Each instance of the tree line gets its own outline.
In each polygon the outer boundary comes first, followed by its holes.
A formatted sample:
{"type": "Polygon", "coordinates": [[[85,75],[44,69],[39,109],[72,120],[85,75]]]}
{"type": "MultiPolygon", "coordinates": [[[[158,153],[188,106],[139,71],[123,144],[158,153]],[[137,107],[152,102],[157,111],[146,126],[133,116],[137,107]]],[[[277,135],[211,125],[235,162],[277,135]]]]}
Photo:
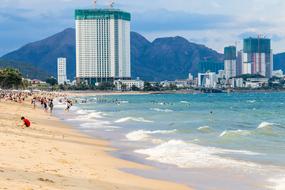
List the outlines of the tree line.
{"type": "Polygon", "coordinates": [[[23,82],[22,75],[19,70],[14,69],[10,68],[6,68],[4,69],[0,69],[0,87],[3,89],[17,89],[23,87],[24,83],[23,82]]]}

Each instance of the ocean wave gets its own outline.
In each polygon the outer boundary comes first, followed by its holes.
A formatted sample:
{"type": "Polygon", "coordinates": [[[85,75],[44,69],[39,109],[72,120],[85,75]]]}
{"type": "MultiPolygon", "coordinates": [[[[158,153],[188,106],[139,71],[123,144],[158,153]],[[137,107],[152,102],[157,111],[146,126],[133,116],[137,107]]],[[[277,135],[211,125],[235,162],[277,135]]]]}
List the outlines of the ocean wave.
{"type": "Polygon", "coordinates": [[[175,112],[173,110],[169,109],[164,109],[156,108],[152,108],[149,110],[160,112],[164,112],[168,113],[171,112],[175,112]]]}
{"type": "Polygon", "coordinates": [[[120,119],[119,119],[114,122],[117,123],[124,123],[130,121],[137,122],[152,123],[153,123],[153,121],[144,119],[145,118],[140,117],[136,118],[137,117],[125,117],[120,119]]]}
{"type": "Polygon", "coordinates": [[[212,129],[208,126],[201,126],[203,127],[198,127],[197,130],[204,133],[208,133],[212,131],[212,129]]]}
{"type": "MultiPolygon", "coordinates": [[[[210,147],[206,147],[191,143],[188,143],[181,140],[171,140],[161,144],[152,148],[146,149],[135,150],[135,152],[141,154],[146,155],[148,160],[156,161],[167,164],[172,164],[177,166],[181,168],[218,168],[222,167],[227,168],[235,168],[239,170],[242,168],[246,171],[248,169],[257,169],[262,167],[252,162],[240,161],[233,159],[225,157],[219,156],[222,154],[226,154],[235,150],[229,150],[218,148],[210,147]]],[[[236,154],[247,154],[250,152],[239,151],[235,151],[236,154]]],[[[251,153],[254,154],[259,154],[257,153],[251,153]]]]}
{"type": "Polygon", "coordinates": [[[150,134],[169,134],[177,132],[177,130],[175,129],[173,130],[160,130],[152,131],[140,130],[131,132],[126,135],[126,138],[130,141],[143,141],[150,140],[151,138],[150,134]]]}
{"type": "Polygon", "coordinates": [[[186,101],[180,101],[180,103],[185,104],[190,104],[190,102],[186,101]]]}
{"type": "Polygon", "coordinates": [[[224,131],[218,136],[223,137],[233,137],[246,136],[251,134],[251,131],[245,130],[226,130],[224,131]]]}
{"type": "Polygon", "coordinates": [[[258,129],[272,129],[273,126],[278,124],[266,122],[262,122],[257,128],[258,129]]]}

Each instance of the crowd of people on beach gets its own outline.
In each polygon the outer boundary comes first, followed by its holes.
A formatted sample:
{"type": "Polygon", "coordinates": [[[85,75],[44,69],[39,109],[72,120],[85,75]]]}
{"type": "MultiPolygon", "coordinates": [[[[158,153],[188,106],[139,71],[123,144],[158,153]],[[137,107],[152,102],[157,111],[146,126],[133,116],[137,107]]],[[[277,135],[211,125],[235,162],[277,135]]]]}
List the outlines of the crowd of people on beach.
{"type": "MultiPolygon", "coordinates": [[[[25,102],[31,100],[32,109],[41,108],[45,111],[44,112],[52,114],[54,109],[54,100],[55,98],[59,98],[59,102],[66,105],[65,111],[69,111],[73,104],[73,101],[67,98],[65,94],[60,93],[48,92],[36,92],[28,91],[4,90],[0,90],[0,101],[11,102],[20,103],[20,104],[25,102]]],[[[22,128],[26,127],[30,127],[31,124],[29,120],[23,116],[22,115],[21,120],[22,122],[23,120],[23,125],[21,125],[22,128]]]]}

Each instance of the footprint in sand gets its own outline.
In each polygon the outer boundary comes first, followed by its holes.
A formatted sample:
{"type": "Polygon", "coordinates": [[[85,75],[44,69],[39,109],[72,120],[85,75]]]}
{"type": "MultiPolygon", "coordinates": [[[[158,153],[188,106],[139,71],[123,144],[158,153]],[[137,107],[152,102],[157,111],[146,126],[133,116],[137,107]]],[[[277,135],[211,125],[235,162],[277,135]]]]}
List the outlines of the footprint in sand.
{"type": "Polygon", "coordinates": [[[63,159],[56,160],[60,163],[63,164],[70,164],[72,163],[68,161],[63,159]]]}
{"type": "Polygon", "coordinates": [[[41,178],[38,178],[39,181],[50,183],[55,183],[53,180],[41,178]]]}

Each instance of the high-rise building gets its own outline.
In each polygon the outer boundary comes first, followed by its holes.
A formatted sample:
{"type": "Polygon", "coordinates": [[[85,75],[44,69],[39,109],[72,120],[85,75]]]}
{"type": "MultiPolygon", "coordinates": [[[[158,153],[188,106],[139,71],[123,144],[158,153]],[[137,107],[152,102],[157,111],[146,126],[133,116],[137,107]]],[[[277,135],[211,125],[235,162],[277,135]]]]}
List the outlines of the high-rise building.
{"type": "Polygon", "coordinates": [[[259,38],[248,38],[244,39],[243,56],[243,66],[242,70],[243,70],[242,74],[259,74],[268,78],[271,78],[272,74],[273,66],[273,56],[271,46],[271,40],[266,38],[261,38],[257,37],[259,38]]]}
{"type": "Polygon", "coordinates": [[[225,58],[224,61],[224,65],[225,75],[226,79],[228,79],[232,77],[235,77],[237,72],[236,71],[236,65],[237,61],[236,48],[235,46],[224,47],[224,54],[225,58]]]}
{"type": "Polygon", "coordinates": [[[222,62],[207,61],[203,61],[199,63],[198,68],[198,73],[214,72],[217,73],[220,71],[218,70],[224,70],[224,63],[222,62]]]}
{"type": "Polygon", "coordinates": [[[208,88],[216,88],[218,79],[217,78],[217,74],[214,72],[209,72],[205,73],[198,73],[198,85],[199,87],[208,88]]]}
{"type": "Polygon", "coordinates": [[[66,58],[58,58],[57,61],[57,72],[58,76],[57,78],[58,80],[58,84],[65,84],[63,83],[67,82],[66,66],[66,58]]]}
{"type": "Polygon", "coordinates": [[[242,58],[243,54],[242,50],[241,50],[237,52],[237,61],[236,74],[237,76],[242,75],[242,64],[243,66],[242,58]]]}
{"type": "Polygon", "coordinates": [[[124,12],[123,11],[111,8],[112,9],[97,9],[75,10],[76,29],[76,73],[77,81],[91,83],[93,84],[99,82],[112,82],[118,79],[131,79],[130,50],[130,23],[131,17],[130,13],[124,12]]]}

